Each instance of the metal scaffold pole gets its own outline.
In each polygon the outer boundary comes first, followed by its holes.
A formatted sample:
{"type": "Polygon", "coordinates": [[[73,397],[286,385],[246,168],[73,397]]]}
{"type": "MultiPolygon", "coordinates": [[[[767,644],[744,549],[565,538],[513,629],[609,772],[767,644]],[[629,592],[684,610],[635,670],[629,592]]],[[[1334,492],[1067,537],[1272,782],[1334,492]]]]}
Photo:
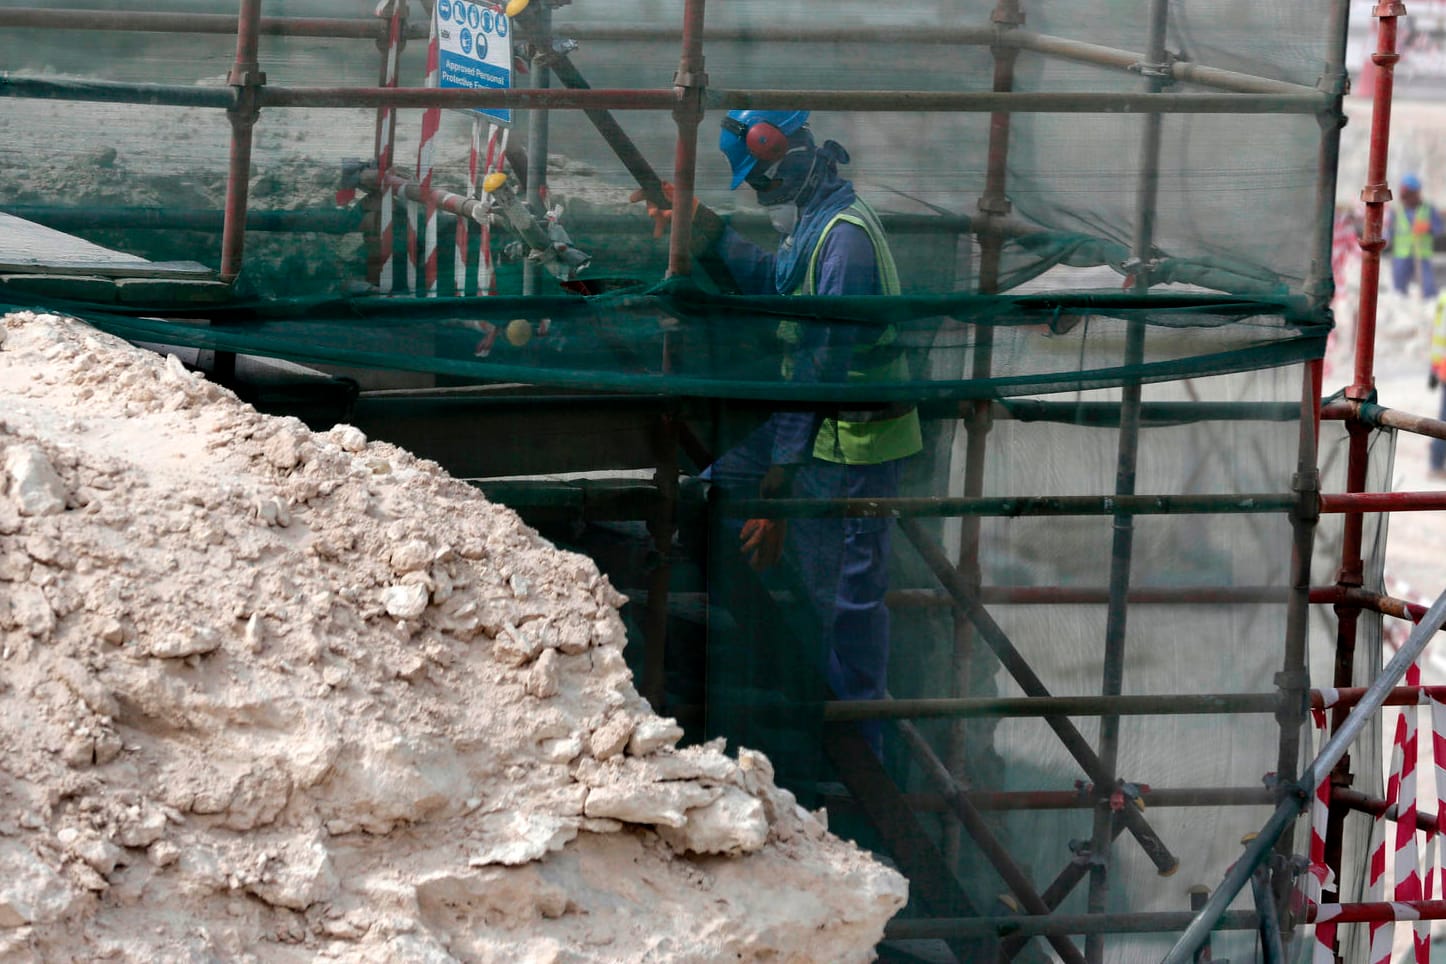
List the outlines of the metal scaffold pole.
{"type": "MultiPolygon", "coordinates": [[[[1007,218],[1012,208],[1007,195],[1008,150],[1011,119],[1009,112],[994,112],[990,117],[985,190],[977,205],[983,221],[1007,218]]],[[[970,403],[961,422],[965,432],[965,460],[962,493],[966,499],[983,495],[988,438],[992,424],[991,407],[987,399],[970,403]]],[[[971,622],[956,608],[953,613],[954,648],[951,695],[964,698],[972,691],[977,672],[975,632],[971,622]]],[[[981,519],[966,516],[961,522],[957,565],[961,576],[976,593],[983,580],[979,561],[981,519]]],[[[997,294],[1004,237],[994,232],[980,238],[979,294],[997,294]]],[[[969,725],[959,720],[951,729],[947,760],[949,771],[960,780],[970,781],[969,725]]],[[[975,325],[970,377],[989,379],[993,365],[993,326],[975,325]]],[[[1008,91],[1014,87],[1015,48],[1000,43],[992,48],[994,59],[993,90],[1008,91]]],[[[1020,0],[1000,0],[992,15],[997,33],[1004,34],[1019,27],[1025,19],[1020,0]]],[[[946,853],[952,864],[959,860],[960,826],[956,821],[947,828],[946,853]]]]}
{"type": "MultiPolygon", "coordinates": [[[[1101,693],[1107,697],[1118,696],[1123,690],[1129,591],[1133,558],[1134,516],[1123,512],[1114,516],[1109,578],[1110,597],[1107,609],[1101,693]]],[[[1111,878],[1115,817],[1108,801],[1118,775],[1120,717],[1109,713],[1100,719],[1099,750],[1102,780],[1095,782],[1098,800],[1094,814],[1087,906],[1090,913],[1105,913],[1111,878]]],[[[1161,114],[1149,114],[1144,121],[1135,209],[1136,220],[1132,248],[1136,292],[1146,294],[1151,287],[1163,120],[1161,114]]],[[[1142,385],[1138,379],[1126,380],[1122,390],[1115,493],[1128,498],[1135,494],[1141,423],[1142,385]]],[[[1166,75],[1153,65],[1164,65],[1168,59],[1165,44],[1169,0],[1153,0],[1150,8],[1146,62],[1143,67],[1149,93],[1158,93],[1167,82],[1166,75]]],[[[1145,326],[1143,319],[1131,319],[1126,333],[1125,367],[1136,367],[1144,360],[1145,326]]],[[[1086,936],[1086,955],[1091,964],[1102,962],[1105,951],[1104,934],[1086,936]]]]}
{"type": "MultiPolygon", "coordinates": [[[[1406,14],[1405,4],[1388,0],[1374,8],[1378,19],[1377,50],[1370,56],[1375,69],[1367,176],[1361,195],[1366,214],[1359,244],[1362,253],[1360,290],[1355,339],[1353,380],[1344,392],[1346,400],[1362,405],[1375,401],[1374,357],[1381,255],[1385,247],[1383,229],[1386,207],[1392,196],[1386,179],[1397,43],[1398,18],[1406,14]]],[[[1347,598],[1334,607],[1338,618],[1333,685],[1339,688],[1351,687],[1357,674],[1356,649],[1362,608],[1347,598]]],[[[1337,587],[1347,592],[1364,588],[1364,511],[1346,515],[1341,548],[1341,564],[1337,574],[1337,587]]],[[[1347,420],[1348,443],[1346,486],[1347,494],[1366,493],[1372,426],[1362,420],[1347,420]]],[[[1341,878],[1346,809],[1334,806],[1330,807],[1325,840],[1325,863],[1341,878]]],[[[1353,781],[1349,757],[1343,750],[1330,775],[1333,786],[1346,787],[1353,781]]],[[[1346,709],[1334,709],[1330,723],[1332,732],[1338,734],[1348,721],[1346,709]]],[[[1338,894],[1327,890],[1322,899],[1336,899],[1338,894]]]]}

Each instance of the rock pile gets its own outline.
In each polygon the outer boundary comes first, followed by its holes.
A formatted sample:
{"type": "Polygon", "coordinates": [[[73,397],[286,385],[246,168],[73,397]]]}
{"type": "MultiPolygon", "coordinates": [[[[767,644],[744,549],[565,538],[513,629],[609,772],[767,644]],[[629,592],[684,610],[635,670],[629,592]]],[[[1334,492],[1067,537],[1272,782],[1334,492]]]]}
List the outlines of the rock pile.
{"type": "Polygon", "coordinates": [[[296,420],[263,416],[182,366],[61,317],[24,312],[5,316],[0,337],[0,958],[160,960],[396,961],[865,960],[905,896],[904,880],[836,837],[774,784],[768,760],[744,749],[731,759],[718,744],[677,749],[680,729],[653,714],[633,689],[622,655],[621,597],[588,559],[550,547],[515,517],[435,466],[345,426],[315,434],[296,420]]]}

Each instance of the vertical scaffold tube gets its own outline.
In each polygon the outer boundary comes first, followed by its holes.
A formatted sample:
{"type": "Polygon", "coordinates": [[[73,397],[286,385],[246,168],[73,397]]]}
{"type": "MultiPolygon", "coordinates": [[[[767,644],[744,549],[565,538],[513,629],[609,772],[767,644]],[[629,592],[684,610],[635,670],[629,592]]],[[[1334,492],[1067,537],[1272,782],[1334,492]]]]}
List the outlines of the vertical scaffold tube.
{"type": "MultiPolygon", "coordinates": [[[[549,150],[549,135],[550,113],[544,108],[534,108],[528,112],[526,187],[528,200],[535,216],[542,217],[547,210],[547,161],[549,150]]],[[[531,64],[532,86],[537,89],[545,89],[551,86],[550,51],[553,42],[551,5],[543,3],[536,13],[536,33],[538,50],[531,64]]],[[[523,293],[528,295],[539,294],[542,266],[529,257],[523,261],[523,293]]]]}
{"type": "Polygon", "coordinates": [[[236,59],[227,81],[236,90],[237,102],[228,112],[232,128],[224,216],[220,273],[222,280],[232,282],[239,275],[243,259],[253,127],[257,118],[256,93],[265,80],[258,63],[258,49],[261,0],[241,0],[237,29],[236,59]]]}
{"type": "MultiPolygon", "coordinates": [[[[375,243],[378,248],[375,259],[369,262],[369,279],[384,294],[392,292],[395,283],[394,192],[384,187],[378,195],[378,218],[375,243]]],[[[395,88],[398,84],[398,69],[401,48],[404,42],[403,29],[407,8],[407,0],[384,0],[377,10],[379,15],[388,17],[388,33],[380,70],[380,87],[395,88]]],[[[379,177],[384,180],[392,165],[395,147],[395,107],[378,107],[375,154],[379,177]]]]}
{"type": "MultiPolygon", "coordinates": [[[[990,114],[985,189],[977,207],[986,218],[1005,218],[1011,209],[1007,193],[1007,166],[1011,116],[1007,111],[990,114]]],[[[966,445],[962,496],[975,497],[982,495],[988,436],[993,421],[988,399],[971,403],[964,421],[966,445]]],[[[968,697],[973,685],[976,644],[973,625],[956,609],[953,616],[954,661],[951,696],[968,697]]],[[[976,591],[982,582],[979,560],[981,521],[977,516],[961,519],[958,567],[969,586],[976,591]]],[[[979,294],[998,294],[1004,234],[990,230],[982,234],[978,288],[979,294]]],[[[969,783],[968,730],[970,724],[960,719],[952,725],[947,759],[950,771],[958,779],[969,783]]],[[[997,43],[991,48],[994,59],[993,91],[1012,91],[1018,47],[997,43]]],[[[993,327],[976,326],[971,378],[988,379],[992,372],[993,327]]],[[[1015,29],[1025,21],[1020,0],[1000,0],[992,17],[997,32],[1015,29]]],[[[948,829],[946,852],[952,863],[959,859],[959,826],[956,821],[948,829]]]]}
{"type": "MultiPolygon", "coordinates": [[[[1361,196],[1366,208],[1361,238],[1360,288],[1354,348],[1355,360],[1352,384],[1345,389],[1346,398],[1357,402],[1369,401],[1374,391],[1374,349],[1381,254],[1385,246],[1383,231],[1385,208],[1391,198],[1386,172],[1397,49],[1398,18],[1407,14],[1404,3],[1384,0],[1373,11],[1378,20],[1376,50],[1370,59],[1375,68],[1367,177],[1361,196]]],[[[1348,602],[1335,605],[1338,621],[1333,684],[1338,688],[1351,686],[1355,672],[1355,652],[1361,607],[1348,602]]],[[[1364,514],[1355,512],[1345,515],[1337,586],[1347,590],[1360,588],[1364,581],[1363,537],[1364,514]]],[[[1349,436],[1346,493],[1360,493],[1366,490],[1371,427],[1355,417],[1346,423],[1349,436]]],[[[1345,808],[1332,805],[1328,822],[1325,849],[1326,862],[1340,880],[1345,808]]],[[[1342,755],[1332,772],[1332,785],[1349,786],[1351,779],[1349,756],[1342,755]]],[[[1344,725],[1348,711],[1339,707],[1332,712],[1331,729],[1334,734],[1344,725]]],[[[1322,900],[1333,900],[1339,895],[1326,892],[1322,900]]]]}
{"type": "MultiPolygon", "coordinates": [[[[1106,697],[1119,695],[1123,689],[1129,589],[1133,556],[1134,516],[1121,514],[1114,516],[1101,693],[1106,697]]],[[[1100,720],[1099,755],[1107,784],[1097,785],[1091,851],[1093,859],[1087,905],[1090,913],[1103,913],[1107,908],[1113,836],[1113,813],[1107,801],[1118,773],[1120,717],[1106,714],[1100,720]]],[[[1146,114],[1140,152],[1140,171],[1136,194],[1136,217],[1132,254],[1138,268],[1135,289],[1140,294],[1148,293],[1154,243],[1163,116],[1156,113],[1146,114]]],[[[1117,495],[1133,495],[1136,487],[1142,393],[1141,381],[1127,380],[1122,391],[1115,491],[1117,495]]],[[[1166,29],[1169,0],[1152,0],[1148,27],[1147,70],[1149,92],[1157,92],[1165,86],[1166,29]],[[1150,65],[1161,65],[1161,69],[1150,72],[1150,65]]],[[[1141,365],[1144,356],[1145,322],[1137,317],[1128,322],[1124,359],[1127,369],[1141,365]]],[[[1104,959],[1104,934],[1091,934],[1086,939],[1086,958],[1093,964],[1104,959]]]]}
{"type": "MultiPolygon", "coordinates": [[[[1298,439],[1298,462],[1292,486],[1301,500],[1291,515],[1292,544],[1289,600],[1287,604],[1284,659],[1277,684],[1283,696],[1277,714],[1279,741],[1276,773],[1283,784],[1296,780],[1302,735],[1309,707],[1308,631],[1310,578],[1319,508],[1320,478],[1317,455],[1323,362],[1318,360],[1308,363],[1302,371],[1302,408],[1298,439]]],[[[1313,305],[1326,312],[1334,292],[1333,263],[1335,193],[1341,130],[1345,123],[1341,104],[1348,77],[1345,64],[1349,0],[1333,0],[1326,26],[1329,61],[1320,83],[1335,95],[1330,110],[1319,113],[1320,141],[1318,152],[1316,217],[1313,256],[1305,290],[1313,305]]],[[[1272,878],[1271,896],[1281,914],[1289,910],[1286,899],[1296,884],[1289,874],[1280,873],[1272,878]]],[[[1285,832],[1276,851],[1287,856],[1293,848],[1293,832],[1285,832]]],[[[1293,930],[1287,927],[1284,938],[1288,941],[1293,930]]],[[[1314,850],[1317,842],[1313,839],[1307,849],[1314,850]]]]}
{"type": "Polygon", "coordinates": [[[674,115],[678,130],[675,152],[674,177],[674,206],[669,248],[668,276],[691,274],[691,243],[697,155],[697,138],[703,110],[702,96],[707,84],[702,49],[702,39],[705,9],[704,0],[687,0],[684,12],[682,47],[678,72],[674,79],[675,104],[674,115]]]}

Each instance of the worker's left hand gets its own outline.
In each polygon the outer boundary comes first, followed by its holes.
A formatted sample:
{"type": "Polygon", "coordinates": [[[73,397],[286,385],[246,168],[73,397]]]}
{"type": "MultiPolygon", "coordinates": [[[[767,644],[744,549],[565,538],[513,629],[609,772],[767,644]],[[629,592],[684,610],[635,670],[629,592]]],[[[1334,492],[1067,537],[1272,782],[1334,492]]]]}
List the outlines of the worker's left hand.
{"type": "MultiPolygon", "coordinates": [[[[671,224],[675,188],[673,184],[665,181],[661,183],[661,191],[668,205],[666,208],[660,207],[647,196],[647,192],[642,188],[635,190],[629,197],[629,203],[646,202],[646,213],[654,222],[653,238],[660,238],[671,224]]],[[[695,195],[693,199],[693,210],[696,214],[699,203],[695,195]]]]}
{"type": "Polygon", "coordinates": [[[740,552],[747,557],[750,567],[757,571],[762,571],[776,564],[781,557],[786,537],[786,520],[755,518],[745,521],[740,532],[740,552]]]}
{"type": "Polygon", "coordinates": [[[1428,388],[1433,390],[1439,387],[1440,381],[1439,376],[1434,367],[1428,371],[1428,388]]]}
{"type": "Polygon", "coordinates": [[[1428,220],[1422,219],[1414,221],[1412,228],[1413,234],[1417,236],[1424,236],[1430,234],[1431,226],[1428,220]]]}

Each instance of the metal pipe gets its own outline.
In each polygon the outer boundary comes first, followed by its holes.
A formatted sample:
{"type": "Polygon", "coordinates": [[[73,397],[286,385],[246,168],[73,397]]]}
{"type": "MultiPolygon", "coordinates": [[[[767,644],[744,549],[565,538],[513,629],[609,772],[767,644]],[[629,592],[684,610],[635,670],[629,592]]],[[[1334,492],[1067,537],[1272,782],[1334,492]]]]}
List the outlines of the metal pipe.
{"type": "MultiPolygon", "coordinates": [[[[973,622],[980,638],[993,650],[1003,666],[1016,680],[1027,696],[1050,697],[1049,691],[1003,630],[993,619],[971,592],[945,554],[914,519],[898,519],[898,525],[930,570],[973,622]]],[[[1095,751],[1069,720],[1059,716],[1048,716],[1045,720],[1068,751],[1097,786],[1106,786],[1095,751]]],[[[1177,870],[1178,862],[1141,814],[1132,807],[1126,807],[1122,812],[1128,828],[1163,876],[1177,870]]]]}
{"type": "Polygon", "coordinates": [[[953,497],[733,499],[726,502],[730,512],[742,513],[741,518],[801,518],[840,516],[850,518],[892,518],[964,516],[973,515],[1006,517],[1051,516],[1210,514],[1259,514],[1287,512],[1296,507],[1297,496],[1261,492],[1257,494],[1089,496],[986,497],[971,498],[953,497]]]}
{"type": "MultiPolygon", "coordinates": [[[[1308,642],[1311,571],[1319,510],[1319,471],[1317,467],[1316,430],[1312,412],[1318,407],[1319,393],[1310,367],[1301,368],[1301,417],[1298,424],[1297,465],[1291,486],[1299,494],[1299,504],[1290,517],[1292,529],[1290,596],[1287,606],[1282,668],[1275,681],[1280,697],[1276,710],[1278,734],[1277,778],[1285,782],[1294,781],[1299,763],[1301,732],[1307,720],[1310,680],[1308,661],[1308,642]]],[[[1257,895],[1257,901],[1268,900],[1268,906],[1262,906],[1263,928],[1261,938],[1269,957],[1282,941],[1279,917],[1283,916],[1294,881],[1284,870],[1288,865],[1291,833],[1283,834],[1268,876],[1269,895],[1257,895]]]]}
{"type": "MultiPolygon", "coordinates": [[[[526,187],[527,200],[535,216],[542,217],[547,209],[547,158],[549,150],[549,112],[545,106],[538,106],[528,111],[526,187]]],[[[552,8],[550,4],[542,3],[536,14],[537,20],[536,54],[531,63],[531,88],[535,91],[546,91],[551,87],[550,53],[553,41],[551,29],[552,8]]],[[[530,258],[523,262],[523,295],[534,295],[538,293],[541,281],[542,266],[530,258]]]]}
{"type": "MultiPolygon", "coordinates": [[[[703,34],[708,41],[756,44],[785,43],[849,44],[927,46],[1007,46],[1099,66],[1136,71],[1144,58],[1140,53],[1023,30],[1000,31],[994,28],[930,26],[926,27],[898,27],[882,32],[874,28],[823,28],[771,23],[767,30],[750,27],[710,27],[703,34]]],[[[1166,65],[1171,80],[1239,92],[1307,92],[1311,87],[1187,61],[1179,61],[1166,65]]],[[[588,24],[560,26],[559,31],[580,41],[645,42],[674,39],[676,32],[648,26],[609,26],[588,24]]]]}
{"type": "MultiPolygon", "coordinates": [[[[1051,910],[1035,889],[1027,875],[989,829],[982,815],[971,803],[945,765],[915,728],[910,723],[901,723],[899,730],[925,772],[926,777],[936,784],[953,813],[1006,885],[1029,914],[1047,916],[1051,910]]],[[[1072,964],[1084,964],[1084,957],[1073,943],[1062,935],[1052,934],[1046,938],[1061,959],[1072,964]]]]}
{"type": "MultiPolygon", "coordinates": [[[[983,222],[989,223],[1009,217],[1012,206],[1007,194],[1008,153],[1011,118],[1008,113],[995,112],[990,115],[984,190],[977,204],[983,222]]],[[[962,497],[977,498],[983,495],[988,436],[992,427],[991,406],[987,400],[977,400],[961,405],[966,444],[962,497]]],[[[950,691],[957,698],[970,692],[977,647],[972,623],[957,608],[953,614],[953,668],[950,691]]],[[[957,568],[961,578],[976,594],[983,579],[979,559],[981,521],[968,515],[961,520],[957,568]]],[[[993,233],[980,237],[979,295],[997,295],[1005,237],[993,233]]],[[[987,324],[975,326],[971,362],[971,378],[982,382],[993,376],[994,327],[987,324]]],[[[1017,52],[1008,46],[993,45],[992,89],[997,92],[1012,91],[1017,52]]],[[[950,772],[966,780],[968,776],[967,731],[962,722],[951,729],[948,761],[950,772]]],[[[1005,34],[1020,26],[1024,19],[1019,0],[999,0],[992,16],[996,33],[1005,34]]],[[[948,827],[947,844],[951,859],[957,860],[959,839],[957,826],[948,827]]]]}
{"type": "Polygon", "coordinates": [[[934,91],[734,90],[715,88],[707,99],[708,106],[726,109],[744,108],[767,109],[807,108],[817,110],[955,112],[1139,113],[1314,114],[1329,104],[1328,96],[1320,93],[1282,94],[1196,94],[1108,92],[942,92],[934,91]]]}
{"type": "MultiPolygon", "coordinates": [[[[865,112],[1160,113],[1257,114],[1314,114],[1327,102],[1324,94],[1153,94],[1118,92],[1078,93],[1050,92],[987,92],[784,90],[731,90],[712,87],[703,99],[706,108],[730,110],[734,108],[840,110],[865,112]]],[[[260,93],[257,106],[303,108],[374,107],[466,109],[507,107],[516,108],[643,110],[671,109],[677,100],[673,89],[595,89],[585,90],[515,88],[508,90],[436,88],[309,87],[271,87],[260,93]]],[[[0,75],[0,96],[104,102],[226,107],[224,91],[178,85],[136,84],[86,80],[57,80],[0,75]]]]}
{"type": "Polygon", "coordinates": [[[1284,960],[1284,952],[1279,915],[1271,887],[1271,875],[1262,867],[1251,878],[1251,885],[1254,902],[1260,921],[1258,931],[1262,953],[1261,958],[1263,964],[1281,964],[1284,960]]]}
{"type": "Polygon", "coordinates": [[[705,0],[685,0],[682,47],[673,89],[677,101],[672,112],[679,133],[675,142],[673,211],[669,241],[668,276],[684,276],[691,274],[692,258],[692,237],[699,127],[703,113],[703,100],[708,84],[702,47],[702,33],[705,16],[705,0]]]}
{"type": "MultiPolygon", "coordinates": [[[[885,939],[941,939],[949,937],[1031,937],[1054,933],[1071,935],[1145,933],[1166,933],[1179,930],[1187,925],[1193,914],[1189,911],[1166,911],[1095,914],[1052,914],[1044,917],[1024,916],[911,919],[893,919],[885,927],[885,939]]],[[[1258,915],[1253,911],[1240,910],[1221,915],[1215,930],[1255,930],[1259,925],[1258,915]]]]}
{"type": "MultiPolygon", "coordinates": [[[[1331,802],[1358,812],[1395,821],[1400,820],[1400,804],[1376,798],[1372,798],[1362,793],[1341,787],[1333,787],[1331,793],[1331,802]]],[[[1428,834],[1436,834],[1440,829],[1440,822],[1436,816],[1423,810],[1416,810],[1415,828],[1428,834]]]]}
{"type": "Polygon", "coordinates": [[[1022,718],[1054,716],[1152,716],[1271,713],[1277,710],[1281,699],[1278,693],[1220,693],[1212,694],[1017,697],[916,698],[873,700],[838,700],[825,703],[822,716],[825,723],[883,719],[967,718],[996,717],[1022,718]]]}
{"type": "Polygon", "coordinates": [[[257,27],[260,15],[261,0],[242,0],[238,19],[235,61],[228,77],[228,83],[235,95],[234,105],[227,111],[232,130],[230,147],[219,277],[226,282],[232,282],[240,274],[243,259],[253,130],[259,111],[257,95],[265,81],[265,75],[259,71],[257,27]]]}
{"type": "Polygon", "coordinates": [[[1360,701],[1333,734],[1278,805],[1271,818],[1226,875],[1209,900],[1163,960],[1161,964],[1183,964],[1213,928],[1255,869],[1265,859],[1278,840],[1308,804],[1317,786],[1326,779],[1371,718],[1385,703],[1391,692],[1446,620],[1446,591],[1443,591],[1389,663],[1370,685],[1360,701]]]}
{"type": "MultiPolygon", "coordinates": [[[[394,250],[395,219],[390,197],[382,199],[378,207],[377,221],[368,233],[368,280],[385,293],[393,290],[395,269],[394,250]]],[[[395,88],[399,82],[399,63],[404,40],[407,12],[407,0],[389,0],[389,4],[378,12],[385,18],[385,36],[378,39],[380,54],[378,87],[395,88]]],[[[395,150],[396,111],[392,108],[378,107],[377,112],[373,154],[378,172],[384,175],[390,173],[395,150]]]]}
{"type": "MultiPolygon", "coordinates": [[[[1113,515],[1107,611],[1102,666],[1101,692],[1106,698],[1120,695],[1123,689],[1129,589],[1133,557],[1134,516],[1124,511],[1113,515]]],[[[1132,261],[1139,266],[1134,287],[1138,294],[1148,294],[1154,249],[1163,117],[1157,113],[1146,116],[1139,151],[1140,169],[1135,200],[1135,224],[1132,242],[1132,261]]],[[[1117,452],[1115,498],[1124,500],[1135,495],[1141,423],[1142,381],[1135,379],[1123,383],[1117,452]]],[[[1098,914],[1106,909],[1112,868],[1113,812],[1101,802],[1094,812],[1087,909],[1098,914]]],[[[1146,88],[1152,95],[1164,89],[1164,79],[1150,75],[1149,66],[1168,62],[1165,44],[1170,0],[1151,0],[1147,35],[1146,88]]],[[[1119,750],[1120,715],[1108,713],[1100,717],[1098,743],[1103,778],[1096,786],[1109,787],[1115,784],[1119,750]]],[[[1124,359],[1127,368],[1136,368],[1144,362],[1146,325],[1142,319],[1128,321],[1124,359]]],[[[1102,935],[1090,935],[1086,941],[1086,952],[1091,964],[1100,964],[1106,951],[1102,935]]]]}
{"type": "MultiPolygon", "coordinates": [[[[237,17],[222,14],[115,11],[87,9],[0,9],[0,28],[64,29],[67,33],[120,31],[236,35],[240,21],[237,17]]],[[[373,20],[350,18],[314,18],[260,17],[255,26],[259,35],[321,38],[386,40],[385,26],[373,20]]]]}
{"type": "Polygon", "coordinates": [[[644,619],[644,661],[640,691],[657,714],[665,715],[665,672],[668,614],[668,596],[672,574],[671,564],[678,492],[678,444],[675,417],[665,413],[658,416],[653,429],[653,444],[656,467],[653,480],[657,490],[657,500],[647,526],[656,560],[649,575],[649,592],[644,619]]]}
{"type": "MultiPolygon", "coordinates": [[[[90,207],[29,204],[0,204],[0,211],[61,230],[98,229],[221,231],[224,223],[224,210],[130,206],[94,208],[90,207]]],[[[362,216],[360,211],[330,206],[294,209],[248,209],[245,222],[247,231],[346,234],[362,230],[362,216]]]]}
{"type": "MultiPolygon", "coordinates": [[[[1290,596],[1288,587],[1193,587],[1131,587],[1126,598],[1133,605],[1213,605],[1237,603],[1256,604],[1284,604],[1290,596]]],[[[1038,586],[980,586],[978,596],[984,604],[1023,605],[1094,605],[1108,603],[1108,587],[1038,586]]],[[[940,590],[920,589],[903,589],[889,591],[885,599],[890,608],[940,608],[952,605],[950,597],[940,590]]],[[[1316,599],[1313,590],[1312,602],[1331,602],[1335,597],[1316,599]]],[[[1334,592],[1336,587],[1322,587],[1322,591],[1334,592]]]]}
{"type": "Polygon", "coordinates": [[[1446,508],[1446,491],[1418,492],[1355,492],[1321,495],[1321,511],[1325,513],[1343,513],[1355,515],[1373,512],[1421,511],[1438,511],[1446,508]]]}
{"type": "Polygon", "coordinates": [[[1369,403],[1342,399],[1320,408],[1320,418],[1328,420],[1345,420],[1356,419],[1369,426],[1394,429],[1431,438],[1446,439],[1446,423],[1437,419],[1411,414],[1369,403]]]}

